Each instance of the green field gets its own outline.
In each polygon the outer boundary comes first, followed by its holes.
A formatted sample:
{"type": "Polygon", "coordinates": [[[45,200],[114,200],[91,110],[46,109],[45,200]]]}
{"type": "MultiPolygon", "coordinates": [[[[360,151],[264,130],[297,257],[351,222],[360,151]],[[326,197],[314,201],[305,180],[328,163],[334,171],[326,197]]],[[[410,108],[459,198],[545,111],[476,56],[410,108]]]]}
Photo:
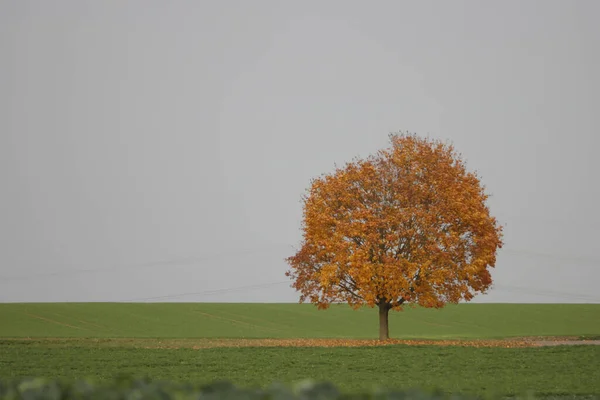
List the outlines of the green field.
{"type": "Polygon", "coordinates": [[[600,364],[600,346],[581,346],[513,349],[499,348],[471,348],[424,346],[398,346],[362,348],[220,348],[199,350],[183,349],[170,350],[160,349],[109,348],[86,345],[77,345],[70,347],[51,347],[35,341],[27,343],[10,341],[0,343],[0,376],[6,378],[29,376],[57,377],[73,379],[90,377],[100,381],[109,380],[116,372],[161,379],[201,383],[225,380],[244,386],[266,386],[273,382],[291,383],[307,378],[327,380],[346,391],[367,390],[375,386],[403,389],[416,387],[425,389],[440,388],[447,392],[508,395],[525,393],[530,390],[543,395],[573,395],[600,394],[600,380],[596,377],[600,364]]]}
{"type": "MultiPolygon", "coordinates": [[[[284,304],[159,303],[155,304],[135,303],[10,303],[0,305],[0,337],[53,337],[146,338],[150,337],[173,338],[376,338],[378,333],[377,310],[368,308],[355,311],[344,305],[336,305],[325,311],[318,311],[313,305],[284,304]]],[[[390,314],[390,332],[392,337],[440,339],[455,338],[492,338],[526,336],[565,336],[600,335],[600,304],[462,304],[437,310],[416,308],[390,314]]]]}
{"type": "MultiPolygon", "coordinates": [[[[105,382],[118,374],[127,373],[139,377],[201,383],[226,380],[242,386],[266,386],[274,382],[292,383],[307,378],[329,381],[346,391],[366,390],[376,386],[403,389],[411,388],[438,389],[454,393],[515,395],[530,391],[543,396],[576,396],[600,394],[600,346],[585,345],[529,348],[426,346],[391,345],[383,347],[249,347],[195,348],[191,344],[224,338],[240,339],[265,338],[283,339],[318,338],[375,339],[377,335],[377,311],[373,309],[352,310],[346,306],[335,306],[326,311],[318,311],[311,305],[285,304],[187,304],[175,303],[143,304],[86,303],[0,304],[0,380],[35,376],[70,379],[90,378],[105,382]],[[161,348],[166,343],[175,348],[161,348]]],[[[600,305],[566,305],[466,304],[435,310],[415,308],[391,314],[391,337],[423,339],[485,339],[534,336],[600,337],[600,305]]]]}

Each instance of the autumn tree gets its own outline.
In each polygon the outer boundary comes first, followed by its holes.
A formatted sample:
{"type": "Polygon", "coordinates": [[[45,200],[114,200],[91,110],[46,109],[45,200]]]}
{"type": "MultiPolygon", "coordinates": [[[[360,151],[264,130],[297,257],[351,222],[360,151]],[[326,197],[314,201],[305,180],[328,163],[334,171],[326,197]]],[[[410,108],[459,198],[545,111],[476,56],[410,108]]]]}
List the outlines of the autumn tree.
{"type": "Polygon", "coordinates": [[[357,159],[329,174],[314,179],[304,199],[303,238],[299,251],[287,260],[291,268],[286,273],[293,281],[293,287],[301,293],[300,302],[308,301],[325,310],[331,303],[344,302],[355,308],[366,306],[379,308],[379,339],[389,339],[388,316],[390,310],[401,310],[405,303],[441,309],[445,304],[471,300],[475,294],[485,292],[492,282],[489,270],[496,263],[496,252],[502,245],[502,228],[490,213],[486,201],[488,197],[476,174],[467,170],[464,162],[451,145],[409,134],[391,134],[391,146],[365,159],[357,159]]]}

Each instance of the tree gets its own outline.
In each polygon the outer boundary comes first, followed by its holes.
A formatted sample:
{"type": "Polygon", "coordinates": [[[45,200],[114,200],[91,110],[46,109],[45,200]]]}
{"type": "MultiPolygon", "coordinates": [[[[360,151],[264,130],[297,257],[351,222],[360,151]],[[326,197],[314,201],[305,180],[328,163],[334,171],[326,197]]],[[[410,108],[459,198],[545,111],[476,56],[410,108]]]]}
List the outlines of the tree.
{"type": "Polygon", "coordinates": [[[439,308],[448,303],[471,300],[476,293],[484,293],[492,283],[489,269],[495,266],[497,249],[502,247],[502,228],[490,213],[486,201],[488,197],[476,174],[467,170],[464,162],[451,145],[409,134],[391,134],[391,146],[365,159],[356,159],[331,173],[314,179],[304,199],[303,238],[299,252],[286,259],[291,268],[285,274],[293,280],[293,287],[301,293],[300,302],[308,301],[325,310],[331,303],[346,302],[355,309],[365,305],[379,308],[379,339],[389,339],[388,310],[402,310],[403,305],[408,304],[439,308]]]}

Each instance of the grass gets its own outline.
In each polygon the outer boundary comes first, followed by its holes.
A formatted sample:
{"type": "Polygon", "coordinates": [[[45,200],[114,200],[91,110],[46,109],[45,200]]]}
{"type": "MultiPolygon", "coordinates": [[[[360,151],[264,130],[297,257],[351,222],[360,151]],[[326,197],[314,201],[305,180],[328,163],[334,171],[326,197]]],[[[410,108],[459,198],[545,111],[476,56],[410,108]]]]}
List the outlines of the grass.
{"type": "MultiPolygon", "coordinates": [[[[306,378],[330,381],[345,391],[367,390],[373,387],[439,389],[454,393],[517,395],[530,391],[543,396],[573,396],[600,394],[600,381],[596,378],[600,365],[600,346],[567,346],[536,348],[498,348],[389,345],[385,347],[235,347],[201,348],[198,344],[230,338],[235,340],[258,338],[289,339],[298,338],[373,339],[377,337],[377,311],[373,309],[352,310],[340,304],[326,311],[318,311],[311,305],[285,304],[143,303],[14,303],[0,305],[0,380],[36,376],[68,379],[91,378],[104,382],[122,373],[155,379],[208,383],[217,380],[227,380],[242,386],[266,386],[273,382],[293,383],[306,378]]],[[[591,339],[600,337],[600,305],[502,304],[465,304],[437,310],[416,308],[390,314],[390,325],[392,337],[410,339],[488,339],[530,336],[566,336],[591,339]]]]}
{"type": "Polygon", "coordinates": [[[359,348],[220,348],[198,350],[186,349],[149,349],[125,347],[112,348],[87,345],[80,341],[69,347],[51,347],[42,340],[18,341],[0,341],[0,377],[11,379],[30,376],[73,379],[92,378],[98,381],[108,381],[117,373],[184,382],[207,383],[217,380],[227,380],[242,386],[266,386],[273,382],[291,383],[308,378],[331,381],[345,391],[369,390],[374,386],[403,389],[410,388],[439,389],[454,393],[516,395],[532,391],[539,395],[587,395],[600,393],[600,380],[596,379],[600,363],[600,346],[566,346],[562,347],[514,349],[498,348],[469,348],[426,346],[399,346],[359,348]]]}
{"type": "MultiPolygon", "coordinates": [[[[60,337],[123,338],[351,338],[377,338],[377,310],[366,308],[355,311],[344,305],[336,305],[325,311],[317,311],[313,305],[283,304],[144,303],[0,303],[0,337],[24,338],[60,337]]],[[[397,338],[446,339],[453,338],[493,338],[527,336],[565,336],[598,337],[600,333],[600,304],[462,304],[438,310],[416,308],[390,314],[390,336],[397,338]]]]}

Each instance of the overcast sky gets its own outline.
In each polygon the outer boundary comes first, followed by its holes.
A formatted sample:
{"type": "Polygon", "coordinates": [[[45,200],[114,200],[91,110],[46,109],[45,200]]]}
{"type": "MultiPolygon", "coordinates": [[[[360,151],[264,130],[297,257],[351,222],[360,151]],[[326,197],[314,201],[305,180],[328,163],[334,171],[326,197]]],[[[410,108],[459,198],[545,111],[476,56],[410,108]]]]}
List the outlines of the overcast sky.
{"type": "Polygon", "coordinates": [[[287,282],[285,258],[300,244],[301,198],[311,179],[357,156],[366,156],[387,145],[389,132],[406,131],[452,141],[492,194],[491,211],[505,226],[505,244],[493,274],[495,288],[475,301],[500,302],[600,302],[599,210],[600,52],[600,1],[578,1],[315,1],[168,1],[0,0],[0,301],[179,301],[294,302],[299,298],[287,282]]]}

